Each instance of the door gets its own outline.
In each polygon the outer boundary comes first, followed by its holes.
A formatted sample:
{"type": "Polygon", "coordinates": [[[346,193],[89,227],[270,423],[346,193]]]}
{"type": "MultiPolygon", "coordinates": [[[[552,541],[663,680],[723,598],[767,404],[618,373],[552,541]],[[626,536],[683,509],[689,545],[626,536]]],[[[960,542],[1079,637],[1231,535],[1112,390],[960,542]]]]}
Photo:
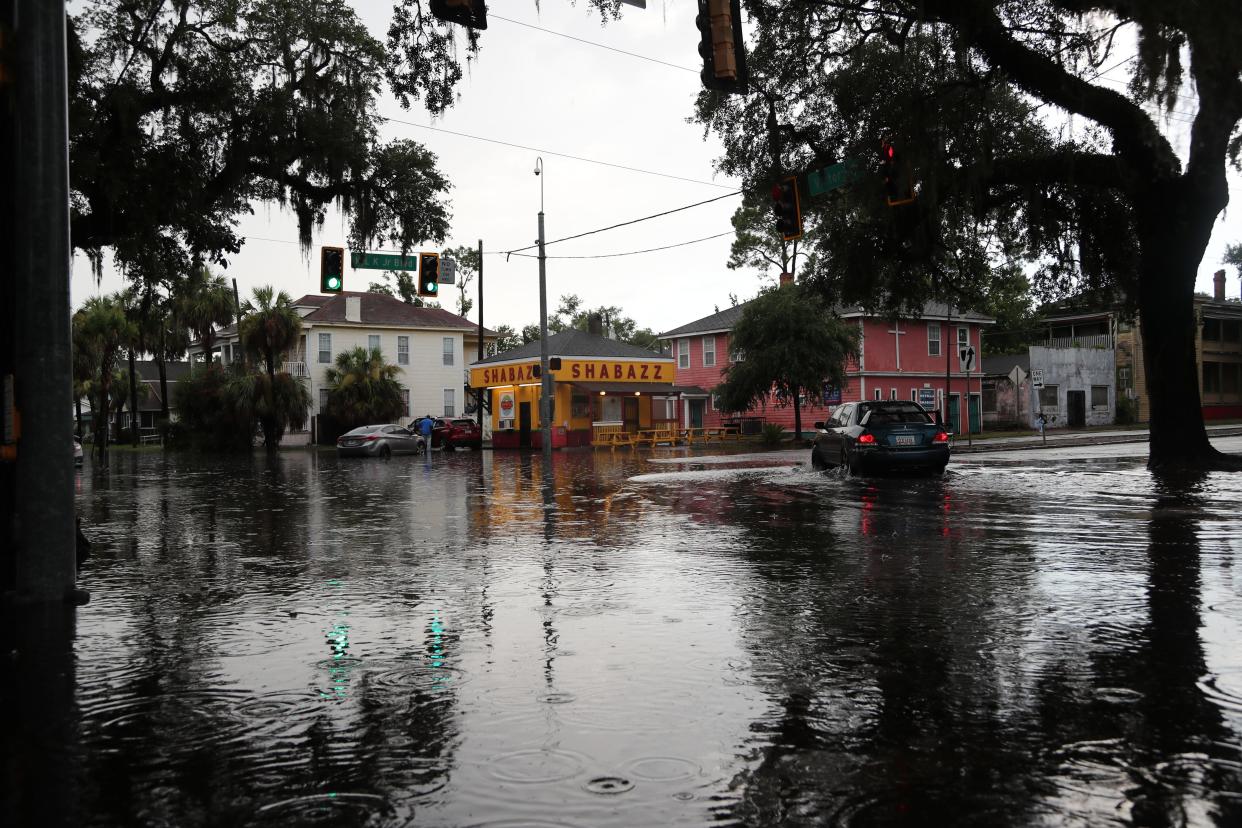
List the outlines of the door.
{"type": "Polygon", "coordinates": [[[1085,390],[1071,390],[1067,392],[1067,426],[1072,427],[1085,427],[1085,390]]]}
{"type": "Polygon", "coordinates": [[[639,427],[639,408],[638,399],[634,397],[627,397],[623,399],[623,413],[622,417],[624,430],[630,432],[636,432],[639,427]]]}
{"type": "Polygon", "coordinates": [[[950,394],[948,408],[949,419],[948,430],[951,434],[956,434],[960,433],[960,396],[957,394],[950,394]]]}
{"type": "Polygon", "coordinates": [[[531,447],[531,403],[527,401],[519,403],[519,446],[525,448],[531,447]]]}
{"type": "Polygon", "coordinates": [[[968,421],[971,434],[976,434],[982,433],[981,406],[981,397],[976,395],[971,395],[968,399],[968,421]]]}
{"type": "Polygon", "coordinates": [[[705,409],[705,400],[689,400],[689,427],[696,428],[703,428],[704,415],[705,409]]]}

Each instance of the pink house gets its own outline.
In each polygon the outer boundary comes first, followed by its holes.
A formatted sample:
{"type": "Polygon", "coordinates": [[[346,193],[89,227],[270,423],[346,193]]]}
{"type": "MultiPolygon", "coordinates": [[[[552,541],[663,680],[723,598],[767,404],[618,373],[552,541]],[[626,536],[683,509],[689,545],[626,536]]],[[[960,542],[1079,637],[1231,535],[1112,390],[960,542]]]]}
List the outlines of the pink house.
{"type": "MultiPolygon", "coordinates": [[[[964,417],[968,417],[972,433],[982,431],[980,369],[982,327],[993,323],[991,317],[931,301],[917,317],[893,321],[868,314],[860,308],[841,310],[840,318],[858,327],[860,334],[860,355],[847,366],[847,387],[808,390],[801,400],[804,430],[841,402],[880,399],[910,399],[947,418],[952,431],[959,432],[964,417]]],[[[752,417],[793,429],[794,409],[771,396],[767,404],[741,414],[719,410],[710,391],[721,382],[724,368],[743,355],[730,349],[730,332],[747,305],[743,303],[661,334],[659,338],[669,343],[675,363],[675,384],[682,390],[679,418],[685,425],[711,427],[742,417],[752,417]]]]}

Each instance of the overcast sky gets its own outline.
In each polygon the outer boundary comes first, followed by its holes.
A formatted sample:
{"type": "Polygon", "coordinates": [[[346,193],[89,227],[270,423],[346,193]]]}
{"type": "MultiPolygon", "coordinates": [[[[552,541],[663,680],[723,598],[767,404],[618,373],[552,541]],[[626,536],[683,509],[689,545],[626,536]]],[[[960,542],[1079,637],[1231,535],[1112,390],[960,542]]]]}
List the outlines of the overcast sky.
{"type": "MultiPolygon", "coordinates": [[[[695,0],[649,0],[647,10],[626,7],[622,21],[603,26],[584,2],[575,6],[565,0],[490,2],[489,28],[481,34],[481,50],[459,87],[460,99],[442,118],[434,119],[416,105],[405,111],[389,96],[380,101],[380,114],[409,123],[386,123],[384,138],[413,138],[438,155],[439,167],[453,184],[451,233],[446,246],[484,244],[484,325],[508,324],[516,328],[539,321],[538,266],[536,258],[497,255],[535,242],[541,190],[549,241],[726,195],[739,183],[712,172],[720,143],[687,121],[700,85],[695,0]],[[651,58],[647,61],[528,27],[533,26],[651,58]],[[544,176],[533,175],[536,158],[542,156],[544,176]]],[[[547,247],[547,294],[550,314],[563,294],[578,294],[587,306],[617,305],[640,326],[665,331],[728,307],[730,292],[745,300],[775,277],[726,269],[733,213],[741,198],[734,196],[655,220],[547,247]],[[722,237],[658,252],[608,258],[557,258],[615,254],[679,244],[718,235],[722,237]]],[[[334,213],[314,239],[315,249],[309,262],[299,251],[293,214],[262,205],[240,226],[248,241],[224,272],[246,297],[254,287],[270,283],[296,297],[318,290],[318,246],[345,244],[346,226],[334,213]]],[[[1220,219],[1200,268],[1197,289],[1209,293],[1226,244],[1242,241],[1242,220],[1235,209],[1220,219]]],[[[75,308],[91,295],[119,290],[122,279],[109,269],[98,287],[84,255],[74,261],[72,300],[75,308]]],[[[391,14],[391,0],[359,0],[353,5],[374,36],[384,42],[391,14]]],[[[363,290],[383,272],[346,269],[346,290],[363,290]]],[[[1170,120],[1176,146],[1183,148],[1187,123],[1170,120]]],[[[1227,296],[1239,296],[1239,275],[1230,268],[1227,296]]],[[[453,310],[455,293],[445,291],[440,303],[453,310]]],[[[1231,192],[1237,192],[1242,181],[1231,170],[1231,192]]],[[[1178,112],[1193,111],[1193,101],[1179,105],[1178,112]]]]}

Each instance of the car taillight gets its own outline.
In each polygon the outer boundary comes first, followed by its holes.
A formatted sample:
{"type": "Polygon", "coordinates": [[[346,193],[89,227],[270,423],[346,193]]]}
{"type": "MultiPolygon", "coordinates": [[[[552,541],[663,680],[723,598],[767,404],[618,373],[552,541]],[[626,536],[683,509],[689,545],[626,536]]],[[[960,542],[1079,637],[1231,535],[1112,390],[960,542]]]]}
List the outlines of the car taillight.
{"type": "Polygon", "coordinates": [[[933,439],[933,443],[946,443],[949,441],[949,437],[947,433],[943,431],[936,433],[933,439]]]}
{"type": "Polygon", "coordinates": [[[364,438],[367,441],[374,441],[378,439],[379,439],[379,435],[369,435],[364,438]]]}
{"type": "Polygon", "coordinates": [[[861,444],[876,444],[876,439],[874,435],[870,433],[865,432],[859,436],[857,442],[861,444]]]}

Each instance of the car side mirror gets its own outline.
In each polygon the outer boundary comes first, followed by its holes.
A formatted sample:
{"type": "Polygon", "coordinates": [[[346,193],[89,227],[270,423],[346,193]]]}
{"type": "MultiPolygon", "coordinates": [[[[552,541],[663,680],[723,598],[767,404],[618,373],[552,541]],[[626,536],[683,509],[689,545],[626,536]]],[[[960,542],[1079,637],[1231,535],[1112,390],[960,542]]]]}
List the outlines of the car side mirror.
{"type": "Polygon", "coordinates": [[[818,421],[814,423],[814,427],[818,430],[825,430],[825,423],[822,421],[818,421]]]}

